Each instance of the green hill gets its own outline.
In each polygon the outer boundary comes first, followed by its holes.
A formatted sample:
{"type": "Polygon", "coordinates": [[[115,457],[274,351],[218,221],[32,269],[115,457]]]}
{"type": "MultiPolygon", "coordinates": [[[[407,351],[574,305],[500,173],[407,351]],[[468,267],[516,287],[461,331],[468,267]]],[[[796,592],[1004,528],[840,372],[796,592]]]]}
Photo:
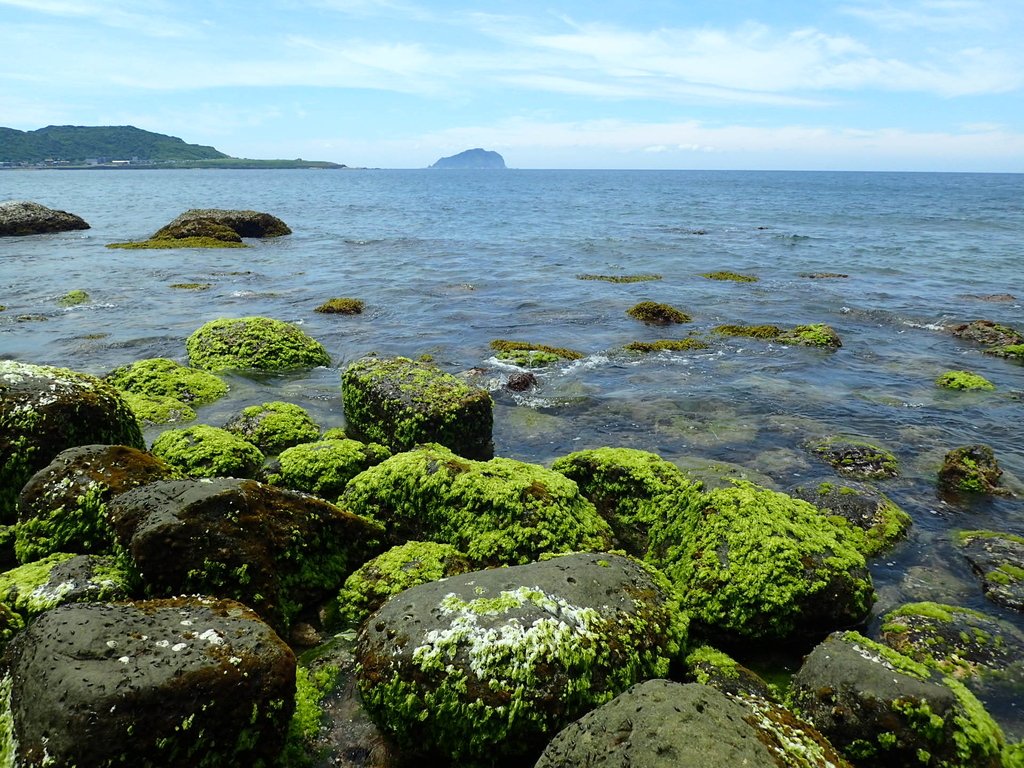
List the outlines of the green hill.
{"type": "Polygon", "coordinates": [[[188,144],[179,138],[151,132],[128,126],[87,127],[83,126],[49,126],[35,131],[22,131],[0,127],[0,161],[13,164],[64,161],[71,164],[81,164],[89,160],[96,161],[131,160],[142,163],[159,163],[185,161],[222,159],[229,157],[212,147],[188,144]]]}

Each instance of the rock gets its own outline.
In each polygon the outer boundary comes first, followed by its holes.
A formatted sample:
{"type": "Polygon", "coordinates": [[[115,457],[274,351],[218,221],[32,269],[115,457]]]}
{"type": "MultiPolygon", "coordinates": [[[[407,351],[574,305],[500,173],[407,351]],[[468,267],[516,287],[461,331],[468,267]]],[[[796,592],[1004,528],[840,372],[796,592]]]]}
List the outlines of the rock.
{"type": "Polygon", "coordinates": [[[265,456],[258,448],[246,440],[223,429],[206,425],[196,425],[191,427],[167,430],[157,437],[151,448],[153,454],[185,474],[195,477],[232,477],[255,478],[262,468],[265,456]]]}
{"type": "Polygon", "coordinates": [[[509,375],[505,384],[506,389],[513,392],[522,392],[527,391],[538,386],[538,381],[536,376],[532,372],[528,372],[514,373],[509,375]]]}
{"type": "Polygon", "coordinates": [[[14,639],[4,660],[0,688],[10,705],[8,732],[2,734],[1,752],[19,766],[74,765],[83,768],[157,765],[206,767],[273,764],[282,746],[292,709],[295,680],[295,657],[278,636],[253,613],[237,603],[192,597],[134,603],[65,605],[42,614],[14,639]]]}
{"type": "Polygon", "coordinates": [[[1002,606],[1024,612],[1024,537],[992,531],[976,530],[959,532],[955,540],[976,575],[982,579],[982,585],[986,598],[1002,606]]]}
{"type": "Polygon", "coordinates": [[[231,369],[269,371],[287,371],[330,365],[330,357],[325,348],[294,325],[281,321],[263,317],[248,317],[235,319],[221,319],[208,322],[192,334],[185,343],[191,366],[210,371],[221,371],[231,369]]]}
{"type": "Polygon", "coordinates": [[[910,516],[883,493],[867,486],[838,485],[824,481],[815,488],[799,486],[791,490],[791,495],[809,502],[820,508],[824,513],[839,516],[852,525],[864,531],[864,542],[860,549],[864,557],[872,557],[889,550],[906,537],[912,523],[910,516]]]}
{"type": "Polygon", "coordinates": [[[864,621],[875,597],[863,555],[858,550],[859,538],[847,524],[824,517],[812,504],[745,482],[737,482],[734,487],[710,491],[701,504],[686,508],[668,523],[652,526],[648,560],[664,571],[682,593],[682,603],[694,621],[694,630],[714,640],[786,639],[820,635],[864,621]]]}
{"type": "Polygon", "coordinates": [[[305,409],[292,403],[276,401],[247,407],[225,424],[225,430],[240,437],[256,446],[266,455],[277,455],[287,448],[317,440],[320,435],[320,428],[305,409]]]}
{"type": "Polygon", "coordinates": [[[505,169],[505,163],[503,158],[499,153],[478,148],[466,150],[453,156],[444,157],[435,162],[430,168],[439,169],[505,169]]]}
{"type": "Polygon", "coordinates": [[[472,568],[468,557],[451,545],[432,542],[411,541],[390,549],[365,563],[348,577],[338,595],[338,612],[341,619],[351,626],[357,626],[393,596],[414,586],[469,572],[472,568]]]}
{"type": "Polygon", "coordinates": [[[991,447],[979,443],[954,449],[947,453],[938,474],[938,484],[940,491],[955,494],[975,494],[1010,495],[1010,490],[998,484],[1002,473],[991,447]]]}
{"type": "Polygon", "coordinates": [[[198,417],[196,411],[184,402],[173,397],[156,395],[157,396],[143,395],[121,390],[121,395],[125,402],[134,414],[141,425],[145,426],[154,426],[192,421],[198,417]]]}
{"type": "Polygon", "coordinates": [[[232,228],[211,218],[203,218],[197,217],[176,222],[166,225],[152,235],[151,240],[178,240],[196,238],[203,238],[232,243],[241,243],[243,238],[232,228]]]}
{"type": "Polygon", "coordinates": [[[138,361],[111,371],[104,379],[117,389],[139,395],[172,397],[186,404],[199,405],[211,403],[228,393],[229,387],[222,379],[206,371],[187,367],[167,358],[153,358],[138,361]]]}
{"type": "Polygon", "coordinates": [[[857,479],[882,479],[896,477],[899,473],[898,463],[894,455],[883,448],[863,440],[834,436],[809,442],[807,447],[816,455],[831,466],[842,476],[857,479]]]}
{"type": "Polygon", "coordinates": [[[484,459],[492,456],[493,403],[487,391],[474,387],[428,363],[399,358],[364,358],[349,366],[342,376],[342,392],[345,417],[349,431],[367,441],[379,442],[395,452],[408,450],[422,443],[439,443],[465,457],[484,459]]]}
{"type": "Polygon", "coordinates": [[[551,468],[572,480],[578,485],[581,494],[595,505],[598,512],[609,524],[615,537],[613,546],[641,558],[648,554],[650,527],[664,524],[680,515],[700,498],[701,484],[690,482],[679,468],[655,454],[635,449],[621,448],[601,448],[575,452],[554,461],[551,468]]]}
{"type": "Polygon", "coordinates": [[[91,301],[91,298],[85,290],[75,289],[68,292],[58,299],[58,305],[63,308],[68,308],[88,303],[91,301]]]}
{"type": "Polygon", "coordinates": [[[801,722],[779,706],[762,713],[743,700],[730,697],[706,685],[677,683],[666,680],[648,680],[630,688],[608,703],[582,717],[553,738],[534,768],[676,768],[680,766],[700,766],[704,768],[777,768],[782,765],[794,768],[851,768],[813,727],[801,722]]]}
{"type": "Polygon", "coordinates": [[[611,530],[571,480],[558,473],[539,466],[500,457],[483,463],[464,459],[439,445],[427,445],[392,457],[354,477],[339,500],[341,507],[382,522],[393,545],[410,540],[430,540],[449,544],[466,553],[475,564],[492,566],[527,563],[547,553],[575,551],[602,551],[611,547],[611,530]]]}
{"type": "Polygon", "coordinates": [[[83,602],[106,602],[128,599],[130,592],[127,574],[117,565],[113,557],[66,554],[51,555],[0,574],[0,602],[26,622],[38,615],[63,604],[83,602]]]}
{"type": "Polygon", "coordinates": [[[626,311],[627,315],[644,323],[658,325],[678,324],[690,322],[692,318],[685,313],[669,305],[650,301],[645,301],[637,304],[626,311]]]}
{"type": "Polygon", "coordinates": [[[998,347],[1003,346],[1024,344],[1024,335],[1010,327],[986,320],[977,320],[969,323],[956,326],[952,330],[953,336],[988,346],[998,347]]]}
{"type": "Polygon", "coordinates": [[[330,501],[338,499],[351,479],[360,473],[390,457],[391,453],[385,447],[375,443],[365,444],[356,440],[342,439],[328,439],[297,445],[282,451],[278,457],[267,462],[262,469],[262,479],[271,485],[314,494],[330,501]]]}
{"type": "Polygon", "coordinates": [[[319,313],[334,314],[357,315],[363,312],[365,305],[363,301],[358,299],[341,297],[329,299],[314,309],[319,313]]]}
{"type": "MultiPolygon", "coordinates": [[[[251,210],[195,209],[191,209],[181,214],[154,235],[152,239],[170,239],[195,236],[186,233],[191,228],[209,227],[210,223],[220,225],[229,229],[242,238],[261,238],[276,237],[291,234],[291,229],[280,219],[270,214],[251,210]]],[[[225,239],[219,236],[215,239],[225,239]]]]}
{"type": "Polygon", "coordinates": [[[920,663],[957,679],[1010,676],[1024,682],[1024,633],[1009,623],[965,607],[924,602],[903,604],[883,617],[881,640],[892,648],[920,663]]]}
{"type": "Polygon", "coordinates": [[[714,271],[716,272],[704,273],[701,276],[708,279],[719,281],[727,281],[747,283],[750,282],[756,282],[760,279],[756,276],[742,274],[730,271],[714,271]]]}
{"type": "Polygon", "coordinates": [[[768,683],[751,670],[737,662],[726,654],[710,646],[704,645],[694,649],[686,656],[687,680],[711,687],[731,697],[753,698],[768,702],[779,703],[778,696],[768,683]]]}
{"type": "Polygon", "coordinates": [[[121,494],[111,503],[109,516],[119,544],[128,552],[149,595],[206,594],[238,600],[256,610],[262,618],[286,636],[288,627],[300,611],[334,595],[350,572],[380,551],[381,527],[316,498],[245,480],[220,478],[202,481],[183,480],[158,482],[121,494]]]}
{"type": "Polygon", "coordinates": [[[944,373],[936,379],[936,386],[946,389],[957,390],[994,390],[996,386],[983,377],[968,371],[960,370],[952,370],[944,373]]]}
{"type": "Polygon", "coordinates": [[[829,325],[822,323],[800,325],[784,332],[777,337],[777,341],[784,344],[810,346],[832,349],[842,348],[842,342],[838,333],[829,325]]]}
{"type": "Polygon", "coordinates": [[[91,445],[66,449],[56,456],[52,462],[31,477],[23,488],[18,501],[18,522],[15,547],[18,561],[27,563],[55,553],[107,554],[112,552],[114,537],[106,518],[108,502],[115,496],[132,488],[159,480],[177,478],[181,474],[166,462],[146,452],[126,446],[91,445]]]}
{"type": "Polygon", "coordinates": [[[64,211],[52,209],[32,201],[7,201],[0,204],[0,236],[18,236],[89,229],[90,225],[78,216],[64,211]]]}
{"type": "Polygon", "coordinates": [[[35,472],[44,467],[66,448],[96,443],[125,445],[138,448],[145,448],[140,428],[134,415],[114,388],[94,377],[65,369],[31,365],[3,359],[0,363],[0,524],[14,522],[15,502],[23,486],[35,472]]]}
{"type": "Polygon", "coordinates": [[[1000,768],[1004,735],[975,697],[959,681],[943,676],[889,648],[853,632],[834,633],[810,653],[792,681],[791,694],[795,708],[856,764],[877,768],[904,768],[911,765],[946,766],[950,768],[1000,768]]]}
{"type": "Polygon", "coordinates": [[[633,560],[614,554],[574,554],[521,566],[475,572],[411,588],[391,599],[363,625],[358,644],[358,686],[368,711],[400,746],[428,757],[451,759],[455,765],[486,765],[535,756],[556,731],[596,705],[603,703],[641,679],[664,676],[686,637],[686,623],[665,580],[633,560]]]}

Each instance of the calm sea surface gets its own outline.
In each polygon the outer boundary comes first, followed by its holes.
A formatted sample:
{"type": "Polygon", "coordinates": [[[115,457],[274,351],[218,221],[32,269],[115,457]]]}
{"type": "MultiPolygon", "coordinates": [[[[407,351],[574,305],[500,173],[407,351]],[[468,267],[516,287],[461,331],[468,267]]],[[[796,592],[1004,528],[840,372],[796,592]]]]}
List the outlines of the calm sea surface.
{"type": "MultiPolygon", "coordinates": [[[[12,171],[0,173],[0,200],[29,199],[83,216],[93,227],[81,233],[0,239],[0,356],[101,374],[137,359],[162,356],[186,362],[184,341],[197,327],[214,318],[264,315],[300,324],[331,351],[335,368],[279,377],[230,377],[231,396],[200,411],[200,420],[219,426],[243,406],[281,398],[307,407],[324,427],[343,426],[338,371],[365,354],[430,356],[451,373],[484,367],[477,381],[494,392],[496,454],[542,464],[577,449],[608,445],[641,448],[694,468],[720,462],[782,490],[834,476],[802,447],[808,439],[841,433],[885,445],[901,459],[902,475],[881,485],[915,520],[910,540],[873,563],[880,613],[906,600],[935,600],[968,605],[1024,627],[1024,617],[988,603],[949,537],[958,528],[992,528],[1024,535],[1024,497],[953,506],[934,494],[935,473],[946,450],[979,441],[992,445],[1011,483],[1024,479],[1024,366],[989,356],[942,328],[982,317],[1024,329],[1024,175],[862,173],[543,171],[216,171],[12,171]],[[143,239],[187,208],[256,208],[282,217],[295,234],[240,250],[123,251],[104,248],[110,242],[143,239]],[[793,325],[816,322],[832,324],[844,341],[835,353],[748,340],[717,340],[705,351],[640,355],[622,350],[630,341],[677,337],[725,323],[793,325]],[[493,360],[488,342],[499,337],[576,348],[586,359],[538,372],[539,389],[521,396],[500,389],[511,368],[493,360]],[[646,327],[624,313],[642,299],[669,303],[694,316],[693,324],[670,329],[646,327]],[[935,377],[949,369],[972,369],[997,385],[995,393],[952,393],[934,387],[935,377]],[[368,308],[362,316],[318,315],[316,305],[338,296],[361,298],[368,308]],[[662,274],[658,282],[622,284],[577,279],[584,274],[662,274]],[[700,276],[720,269],[759,276],[757,283],[716,282],[700,276]],[[56,300],[72,288],[89,292],[91,304],[62,310],[56,300]],[[999,303],[978,298],[1007,292],[1019,298],[999,303]],[[841,272],[846,278],[812,279],[802,275],[841,272]],[[180,283],[209,284],[205,291],[173,288],[180,283]]],[[[1010,732],[1024,737],[1024,704],[996,691],[987,699],[1010,732]]]]}

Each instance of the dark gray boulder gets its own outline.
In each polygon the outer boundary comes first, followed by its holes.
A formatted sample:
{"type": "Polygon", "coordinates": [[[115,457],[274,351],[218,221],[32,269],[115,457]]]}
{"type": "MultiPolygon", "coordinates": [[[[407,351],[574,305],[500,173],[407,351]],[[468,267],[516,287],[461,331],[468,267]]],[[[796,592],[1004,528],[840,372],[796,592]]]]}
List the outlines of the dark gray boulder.
{"type": "Polygon", "coordinates": [[[865,484],[839,484],[824,482],[815,487],[799,486],[789,492],[795,497],[805,500],[818,507],[827,514],[836,515],[864,531],[864,541],[861,550],[865,557],[872,557],[890,549],[906,537],[912,523],[910,516],[883,493],[865,484]]]}
{"type": "Polygon", "coordinates": [[[162,481],[128,491],[110,502],[109,517],[119,544],[129,554],[148,595],[158,597],[195,593],[235,599],[249,606],[284,635],[302,608],[314,607],[335,594],[351,571],[382,550],[378,542],[383,530],[377,525],[312,496],[273,487],[250,480],[218,478],[203,480],[162,481]]]}
{"type": "Polygon", "coordinates": [[[665,578],[636,561],[619,555],[590,553],[568,555],[521,566],[479,571],[413,587],[395,596],[363,623],[358,646],[358,686],[368,712],[402,749],[464,766],[485,765],[536,757],[553,734],[587,711],[607,701],[638,681],[665,676],[685,640],[687,622],[665,578]]]}
{"type": "Polygon", "coordinates": [[[675,768],[682,766],[700,766],[704,768],[767,768],[792,767],[849,768],[849,764],[812,728],[789,715],[786,723],[764,719],[750,706],[711,687],[694,683],[681,684],[664,680],[650,680],[634,686],[608,703],[581,718],[554,736],[534,768],[675,768]]]}
{"type": "Polygon", "coordinates": [[[253,210],[197,209],[191,209],[181,214],[155,233],[151,239],[176,239],[199,236],[210,236],[216,239],[235,239],[223,232],[223,227],[233,231],[238,237],[251,238],[260,238],[275,237],[291,234],[291,229],[280,219],[270,214],[253,210]]]}
{"type": "Polygon", "coordinates": [[[64,211],[52,209],[32,201],[5,201],[0,204],[0,236],[19,236],[89,229],[90,225],[79,216],[64,211]]]}
{"type": "Polygon", "coordinates": [[[14,523],[16,501],[22,488],[34,473],[49,464],[61,451],[74,446],[93,444],[125,445],[141,449],[145,447],[138,421],[119,393],[112,386],[93,376],[64,369],[3,360],[0,364],[0,524],[14,523]]]}
{"type": "Polygon", "coordinates": [[[955,539],[973,571],[981,580],[985,596],[996,604],[1019,611],[1024,611],[1024,537],[1011,534],[992,531],[977,530],[960,532],[955,539]]]}
{"type": "Polygon", "coordinates": [[[938,486],[940,491],[947,495],[974,494],[1012,495],[1009,490],[1000,484],[1000,479],[1003,473],[996,459],[992,447],[982,444],[973,444],[959,447],[947,452],[938,474],[938,486]]]}
{"type": "Polygon", "coordinates": [[[791,694],[794,707],[852,761],[873,768],[904,768],[910,765],[942,766],[946,768],[1000,768],[1005,740],[1000,728],[963,684],[914,661],[891,648],[852,632],[834,633],[810,653],[792,681],[791,694]]]}
{"type": "Polygon", "coordinates": [[[64,605],[41,615],[13,640],[0,667],[0,692],[10,704],[6,730],[0,727],[0,753],[24,768],[53,765],[93,768],[177,766],[213,767],[272,765],[281,749],[294,705],[295,657],[285,643],[251,611],[234,602],[194,597],[133,603],[64,605]]]}

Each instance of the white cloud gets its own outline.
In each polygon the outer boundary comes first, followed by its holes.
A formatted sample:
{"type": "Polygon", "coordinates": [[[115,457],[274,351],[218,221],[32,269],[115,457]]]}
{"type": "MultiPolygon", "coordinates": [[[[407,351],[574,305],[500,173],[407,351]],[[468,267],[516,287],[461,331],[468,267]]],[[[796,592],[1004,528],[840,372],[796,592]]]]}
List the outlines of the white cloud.
{"type": "Polygon", "coordinates": [[[860,0],[859,2],[841,7],[840,12],[855,17],[888,31],[901,32],[912,30],[942,33],[961,33],[967,29],[997,29],[1003,16],[999,3],[994,3],[990,0],[922,0],[894,3],[889,0],[860,0]]]}
{"type": "Polygon", "coordinates": [[[77,20],[85,19],[109,27],[126,30],[152,37],[183,37],[193,32],[193,26],[172,19],[172,10],[159,0],[140,2],[133,0],[105,0],[101,2],[81,0],[0,0],[0,5],[20,8],[45,15],[77,20]]]}

